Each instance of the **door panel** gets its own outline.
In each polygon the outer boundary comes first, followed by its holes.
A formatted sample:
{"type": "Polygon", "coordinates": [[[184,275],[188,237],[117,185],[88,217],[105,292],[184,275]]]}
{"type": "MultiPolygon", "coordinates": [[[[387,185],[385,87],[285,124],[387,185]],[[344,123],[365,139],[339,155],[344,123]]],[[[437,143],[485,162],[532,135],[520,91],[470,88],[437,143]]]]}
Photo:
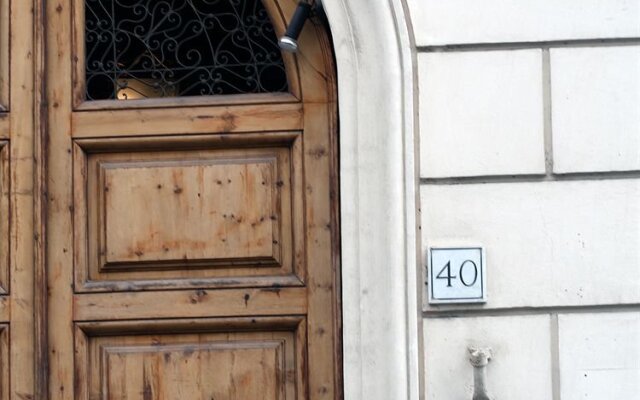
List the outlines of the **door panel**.
{"type": "Polygon", "coordinates": [[[305,341],[304,319],[290,318],[271,318],[200,320],[184,320],[149,323],[91,323],[79,324],[76,329],[76,375],[88,377],[78,387],[79,398],[132,399],[176,399],[180,398],[199,399],[262,400],[303,398],[304,384],[302,366],[305,341]]]}
{"type": "MultiPolygon", "coordinates": [[[[154,99],[86,101],[85,94],[82,16],[84,0],[48,4],[47,33],[48,166],[47,173],[49,200],[47,211],[49,390],[51,400],[92,399],[341,399],[338,200],[335,83],[330,47],[323,26],[316,21],[307,25],[300,39],[300,54],[284,56],[289,92],[154,99]]],[[[281,35],[297,4],[296,0],[263,0],[277,35],[281,35]]]]}
{"type": "Polygon", "coordinates": [[[192,287],[207,285],[230,287],[247,286],[302,285],[304,274],[301,257],[303,243],[301,134],[292,132],[237,135],[221,142],[217,136],[175,136],[168,138],[150,137],[136,144],[120,138],[109,142],[74,140],[74,226],[76,249],[76,290],[81,291],[192,287]]]}

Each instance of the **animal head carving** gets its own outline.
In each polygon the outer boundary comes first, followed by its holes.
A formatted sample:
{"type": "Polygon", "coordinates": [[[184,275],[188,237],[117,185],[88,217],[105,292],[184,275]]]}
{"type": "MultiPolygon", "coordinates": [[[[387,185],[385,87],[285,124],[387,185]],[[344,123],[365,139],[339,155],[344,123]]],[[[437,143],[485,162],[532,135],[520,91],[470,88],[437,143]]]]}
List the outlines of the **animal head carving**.
{"type": "Polygon", "coordinates": [[[492,348],[479,348],[471,347],[468,348],[469,358],[470,363],[475,367],[480,367],[485,366],[491,361],[492,353],[492,348]]]}

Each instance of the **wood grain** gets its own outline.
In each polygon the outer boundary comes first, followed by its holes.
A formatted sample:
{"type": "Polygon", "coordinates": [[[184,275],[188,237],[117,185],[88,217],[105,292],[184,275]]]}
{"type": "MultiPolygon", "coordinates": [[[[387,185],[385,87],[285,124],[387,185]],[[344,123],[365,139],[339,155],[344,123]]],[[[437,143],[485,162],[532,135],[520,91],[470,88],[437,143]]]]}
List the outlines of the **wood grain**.
{"type": "Polygon", "coordinates": [[[218,316],[284,315],[301,315],[306,313],[307,301],[306,288],[274,288],[272,289],[227,289],[223,290],[207,289],[186,290],[182,291],[110,293],[80,294],[74,296],[74,320],[79,321],[133,319],[197,317],[218,316]]]}
{"type": "MultiPolygon", "coordinates": [[[[168,344],[138,336],[107,341],[103,338],[90,342],[90,370],[78,372],[88,375],[91,383],[89,398],[105,397],[109,399],[131,400],[184,398],[197,399],[225,398],[232,400],[254,399],[259,400],[284,399],[286,387],[282,379],[286,374],[283,357],[285,341],[259,337],[244,338],[228,335],[221,337],[200,334],[180,337],[172,336],[168,344]],[[102,375],[101,370],[109,370],[109,375],[102,375]]],[[[290,385],[290,392],[294,392],[294,386],[290,385]]]]}
{"type": "MultiPolygon", "coordinates": [[[[10,41],[11,29],[20,29],[19,23],[24,21],[15,21],[15,17],[11,15],[10,4],[10,0],[0,0],[0,111],[8,111],[10,108],[10,88],[11,67],[10,62],[11,54],[10,41]],[[11,26],[17,22],[19,26],[11,26]]],[[[4,131],[0,126],[0,132],[4,131]]]]}
{"type": "MultiPolygon", "coordinates": [[[[47,51],[48,153],[47,258],[48,284],[49,392],[51,400],[82,399],[222,398],[227,399],[342,399],[340,297],[336,81],[330,44],[323,26],[316,21],[307,24],[300,39],[301,51],[296,55],[284,55],[291,94],[257,95],[91,102],[84,100],[81,1],[47,3],[47,51]]],[[[297,4],[296,0],[271,0],[264,2],[278,34],[283,32],[297,4]]]]}
{"type": "Polygon", "coordinates": [[[9,141],[0,141],[0,295],[9,293],[10,249],[10,202],[11,176],[10,172],[11,166],[9,146],[9,141]]]}
{"type": "Polygon", "coordinates": [[[303,319],[287,317],[276,318],[175,320],[171,321],[141,321],[117,323],[102,322],[77,324],[76,329],[76,357],[77,373],[88,378],[78,383],[78,399],[108,398],[121,399],[162,399],[183,398],[208,400],[213,399],[291,399],[304,397],[301,368],[305,363],[305,331],[303,319]]]}
{"type": "Polygon", "coordinates": [[[47,123],[48,128],[47,177],[48,198],[47,211],[47,228],[46,247],[48,291],[48,314],[47,318],[48,332],[49,384],[49,400],[66,400],[74,398],[74,344],[72,340],[73,334],[73,294],[71,289],[73,280],[73,242],[71,234],[73,228],[72,221],[73,198],[72,189],[72,159],[68,155],[71,150],[71,62],[72,54],[70,46],[71,34],[70,2],[47,1],[46,6],[46,87],[48,108],[47,123]]]}
{"type": "Polygon", "coordinates": [[[10,120],[10,113],[7,112],[0,109],[0,140],[3,139],[9,139],[10,137],[10,129],[11,125],[10,120]]]}
{"type": "Polygon", "coordinates": [[[11,315],[10,311],[11,311],[10,307],[9,296],[3,295],[5,296],[0,296],[0,323],[5,323],[10,322],[11,315]]]}
{"type": "MultiPolygon", "coordinates": [[[[34,398],[36,367],[34,363],[35,358],[34,279],[34,232],[34,178],[35,174],[34,157],[35,132],[34,93],[35,64],[34,59],[34,3],[29,1],[12,1],[9,9],[4,1],[0,13],[9,11],[10,38],[9,60],[10,76],[9,86],[10,132],[9,157],[10,161],[10,187],[9,191],[10,225],[9,251],[10,255],[9,287],[10,321],[8,330],[9,358],[12,363],[9,373],[10,398],[34,398]]],[[[8,40],[5,36],[0,42],[8,40]]]]}
{"type": "Polygon", "coordinates": [[[10,354],[9,347],[9,326],[5,324],[0,324],[0,399],[4,400],[8,400],[10,395],[10,369],[9,358],[10,354]]]}
{"type": "Polygon", "coordinates": [[[99,162],[98,192],[104,201],[99,208],[98,214],[102,225],[99,229],[104,241],[98,251],[105,252],[101,270],[128,270],[133,263],[145,268],[174,263],[179,265],[206,260],[222,262],[233,259],[238,264],[279,263],[280,244],[278,199],[277,152],[235,152],[229,151],[207,159],[191,159],[184,157],[171,160],[157,160],[141,159],[118,162],[99,162]]]}
{"type": "Polygon", "coordinates": [[[84,291],[152,288],[171,288],[209,286],[277,286],[299,285],[304,279],[302,260],[304,242],[302,204],[302,169],[296,167],[302,158],[301,135],[289,133],[248,135],[245,139],[237,136],[225,140],[215,137],[185,136],[165,138],[153,137],[143,140],[77,141],[74,146],[74,221],[76,290],[84,291]],[[149,152],[155,148],[173,150],[149,152]],[[189,150],[177,151],[181,146],[189,150]]]}
{"type": "Polygon", "coordinates": [[[82,138],[108,136],[138,136],[168,134],[229,133],[264,131],[268,129],[274,131],[298,130],[302,129],[302,108],[300,104],[283,104],[238,105],[213,107],[201,107],[129,110],[87,111],[72,113],[72,129],[74,138],[82,138]]]}
{"type": "MultiPolygon", "coordinates": [[[[331,55],[326,50],[328,44],[325,40],[324,45],[303,47],[304,55],[300,57],[302,88],[311,87],[324,89],[303,92],[305,123],[305,140],[304,163],[306,169],[315,172],[306,176],[305,188],[308,192],[316,195],[306,197],[306,236],[308,245],[307,256],[309,302],[308,317],[309,365],[324,365],[309,376],[309,394],[312,399],[335,399],[341,397],[341,369],[338,363],[340,352],[338,346],[340,334],[339,301],[340,296],[339,281],[339,266],[335,257],[335,241],[339,241],[339,221],[334,211],[338,196],[337,175],[335,171],[337,154],[336,138],[326,132],[335,132],[336,98],[332,59],[331,55]]],[[[317,31],[307,30],[306,34],[326,40],[317,26],[311,25],[317,31]]]]}
{"type": "Polygon", "coordinates": [[[48,399],[48,375],[49,371],[48,356],[48,313],[47,296],[48,290],[46,256],[46,249],[47,175],[47,105],[45,55],[45,4],[41,1],[35,1],[33,9],[34,17],[34,62],[35,66],[34,83],[34,174],[34,248],[34,286],[34,309],[35,363],[36,369],[35,380],[34,399],[48,399]]]}

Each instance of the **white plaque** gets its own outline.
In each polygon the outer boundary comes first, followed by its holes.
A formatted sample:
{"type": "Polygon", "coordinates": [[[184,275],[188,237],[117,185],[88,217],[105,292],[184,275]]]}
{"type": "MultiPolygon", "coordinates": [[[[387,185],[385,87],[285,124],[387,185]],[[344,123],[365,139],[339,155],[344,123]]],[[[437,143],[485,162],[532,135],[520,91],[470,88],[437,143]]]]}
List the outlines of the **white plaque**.
{"type": "Polygon", "coordinates": [[[429,303],[433,304],[454,303],[486,303],[486,262],[483,247],[468,247],[433,247],[429,248],[428,258],[427,279],[426,285],[429,293],[429,303]]]}

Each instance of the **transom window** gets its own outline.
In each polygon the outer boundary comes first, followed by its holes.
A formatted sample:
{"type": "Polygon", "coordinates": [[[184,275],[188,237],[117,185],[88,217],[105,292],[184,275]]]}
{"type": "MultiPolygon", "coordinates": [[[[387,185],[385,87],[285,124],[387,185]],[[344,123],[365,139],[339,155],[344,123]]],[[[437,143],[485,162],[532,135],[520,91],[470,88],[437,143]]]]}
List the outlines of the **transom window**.
{"type": "Polygon", "coordinates": [[[261,0],[85,0],[85,72],[87,100],[125,99],[277,92],[288,92],[286,71],[273,26],[261,0]]]}

